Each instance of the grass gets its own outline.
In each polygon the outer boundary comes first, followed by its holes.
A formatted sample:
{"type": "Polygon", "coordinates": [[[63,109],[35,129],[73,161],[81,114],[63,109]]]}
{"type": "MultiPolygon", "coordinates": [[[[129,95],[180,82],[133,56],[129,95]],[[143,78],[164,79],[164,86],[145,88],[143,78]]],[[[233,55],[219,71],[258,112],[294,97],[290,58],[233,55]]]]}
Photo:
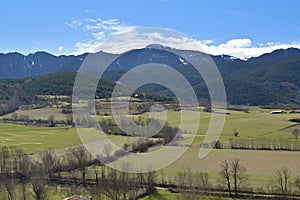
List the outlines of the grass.
{"type": "MultiPolygon", "coordinates": [[[[283,167],[288,167],[295,176],[299,169],[299,152],[281,151],[266,151],[244,150],[214,150],[203,160],[198,159],[199,147],[203,140],[210,121],[210,113],[200,112],[200,126],[193,141],[191,136],[185,135],[183,139],[178,141],[179,144],[184,145],[192,142],[192,148],[189,148],[176,162],[165,168],[166,174],[171,177],[175,175],[177,171],[189,168],[195,170],[207,172],[213,177],[217,177],[220,170],[220,163],[225,159],[230,160],[234,158],[240,158],[242,163],[247,169],[247,173],[250,174],[253,185],[259,185],[274,177],[275,171],[283,167]]],[[[234,137],[233,132],[234,127],[239,133],[239,138],[248,139],[256,138],[271,139],[285,139],[294,142],[300,142],[300,139],[297,141],[289,130],[280,131],[281,129],[296,124],[287,120],[291,118],[300,118],[300,114],[279,114],[273,115],[269,113],[272,109],[261,109],[257,107],[249,107],[250,113],[228,110],[231,114],[226,116],[226,121],[220,139],[221,141],[225,142],[234,137]]],[[[27,126],[12,124],[0,123],[0,145],[15,146],[22,148],[27,153],[34,153],[49,149],[59,149],[80,144],[82,143],[77,133],[76,129],[72,128],[71,129],[27,126]]],[[[40,109],[21,111],[17,111],[18,115],[27,114],[32,118],[39,118],[44,116],[47,120],[49,114],[53,114],[58,119],[63,116],[57,108],[40,109]]],[[[186,130],[190,131],[197,122],[193,116],[195,111],[184,111],[187,117],[183,121],[186,130]]],[[[180,112],[176,111],[167,111],[167,120],[170,125],[178,125],[180,121],[180,112]]],[[[111,141],[120,147],[126,142],[132,142],[134,138],[118,136],[108,136],[111,141]]],[[[89,133],[89,128],[85,134],[89,135],[88,140],[93,141],[95,135],[89,133]]],[[[150,114],[159,119],[163,113],[156,112],[150,114]]],[[[148,117],[149,113],[144,113],[142,117],[148,117]]],[[[161,148],[156,147],[150,150],[153,151],[161,148]]],[[[99,119],[103,118],[99,116],[99,119]]]]}
{"type": "MultiPolygon", "coordinates": [[[[26,110],[19,110],[15,112],[19,117],[22,115],[28,115],[30,119],[35,120],[40,119],[44,120],[48,120],[49,116],[54,116],[55,120],[65,120],[67,119],[67,115],[62,113],[61,111],[62,109],[54,107],[47,107],[49,108],[45,108],[26,110]]],[[[8,114],[8,115],[3,116],[3,118],[8,117],[6,118],[11,118],[12,116],[12,114],[8,114]]]]}
{"type": "MultiPolygon", "coordinates": [[[[235,111],[229,110],[230,115],[226,115],[226,119],[220,140],[227,140],[233,136],[233,131],[234,127],[239,132],[239,136],[245,138],[258,138],[256,137],[274,138],[278,139],[280,138],[291,139],[293,138],[292,134],[282,134],[283,132],[279,130],[294,124],[296,123],[289,122],[288,119],[293,118],[300,118],[300,114],[278,114],[274,115],[270,114],[271,109],[261,109],[257,107],[247,107],[250,109],[250,113],[246,113],[241,111],[235,111]]],[[[19,115],[28,115],[32,119],[42,119],[47,120],[50,115],[54,116],[55,120],[65,120],[67,116],[61,113],[61,109],[53,108],[45,108],[29,110],[19,110],[15,112],[19,115]]],[[[197,134],[201,135],[205,135],[207,131],[210,121],[211,113],[201,112],[199,126],[197,134]]],[[[196,112],[194,111],[183,111],[185,115],[185,119],[183,119],[184,129],[190,132],[194,126],[199,122],[195,120],[194,116],[196,112]]],[[[170,125],[178,126],[180,122],[180,112],[168,110],[167,113],[167,120],[170,125]]],[[[151,116],[160,119],[163,115],[159,112],[151,113],[151,116]]],[[[149,117],[149,113],[145,113],[141,116],[145,117],[149,117]]],[[[7,115],[2,117],[11,117],[12,113],[7,115]]],[[[103,116],[98,116],[99,119],[103,118],[103,116]]]]}
{"type": "MultiPolygon", "coordinates": [[[[0,123],[0,146],[12,146],[20,148],[24,150],[27,154],[35,153],[50,149],[60,149],[81,144],[83,144],[75,128],[66,129],[64,128],[39,127],[31,126],[27,126],[15,124],[0,123]]],[[[135,138],[130,138],[126,137],[109,135],[108,138],[115,144],[120,147],[126,142],[131,142],[135,140],[135,138]]],[[[95,131],[90,130],[85,133],[89,134],[95,131]]]]}
{"type": "Polygon", "coordinates": [[[75,129],[55,128],[27,126],[20,125],[14,124],[0,123],[0,146],[14,146],[23,149],[27,153],[34,153],[42,151],[48,149],[59,149],[80,144],[81,142],[75,129]]]}
{"type": "Polygon", "coordinates": [[[143,198],[140,200],[177,200],[181,197],[182,199],[182,195],[177,193],[172,193],[166,190],[159,189],[161,190],[158,190],[154,193],[143,198]]]}
{"type": "MultiPolygon", "coordinates": [[[[255,106],[254,108],[250,107],[251,108],[250,113],[246,113],[239,111],[227,111],[232,114],[226,116],[226,120],[223,128],[221,136],[221,140],[228,140],[229,137],[233,137],[233,131],[234,127],[239,132],[239,136],[245,138],[255,138],[259,137],[272,138],[280,139],[279,138],[291,139],[294,137],[290,134],[285,134],[279,130],[291,125],[296,124],[287,120],[291,118],[300,118],[300,114],[279,114],[275,115],[269,114],[269,110],[262,109],[258,110],[255,106]]],[[[209,113],[201,112],[200,124],[197,133],[199,135],[205,135],[209,125],[210,121],[211,114],[209,113]]],[[[180,120],[180,112],[172,111],[167,111],[168,117],[168,123],[171,125],[175,125],[179,124],[180,120]]],[[[182,121],[186,125],[188,132],[190,127],[194,126],[198,122],[191,118],[188,117],[182,121]]],[[[188,113],[191,117],[194,111],[182,111],[188,113]]],[[[161,118],[159,113],[153,114],[154,117],[161,118]]]]}
{"type": "MultiPolygon", "coordinates": [[[[141,199],[142,200],[174,200],[187,199],[183,194],[177,193],[172,193],[166,190],[160,189],[158,189],[155,193],[147,196],[141,199]]],[[[199,200],[230,200],[231,198],[214,197],[205,196],[197,198],[199,200]]]]}
{"type": "Polygon", "coordinates": [[[208,156],[203,159],[199,159],[198,155],[199,151],[199,148],[189,148],[180,158],[170,165],[164,169],[168,177],[174,177],[178,171],[185,169],[190,169],[193,171],[198,171],[207,172],[211,178],[212,184],[218,184],[217,180],[218,180],[221,169],[220,164],[225,160],[231,160],[236,158],[241,160],[241,164],[247,169],[246,173],[250,175],[250,183],[254,188],[265,187],[266,182],[274,180],[276,170],[286,167],[291,171],[291,177],[299,176],[299,152],[283,151],[265,151],[243,150],[213,150],[208,156]]]}

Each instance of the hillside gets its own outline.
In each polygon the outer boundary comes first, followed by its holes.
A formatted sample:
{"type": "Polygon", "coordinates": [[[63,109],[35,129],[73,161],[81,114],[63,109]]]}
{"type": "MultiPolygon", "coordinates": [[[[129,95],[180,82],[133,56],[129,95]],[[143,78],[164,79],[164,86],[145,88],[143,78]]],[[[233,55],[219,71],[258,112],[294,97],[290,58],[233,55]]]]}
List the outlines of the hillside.
{"type": "MultiPolygon", "coordinates": [[[[232,104],[239,104],[262,105],[282,103],[290,103],[299,104],[300,100],[300,95],[299,91],[300,83],[300,49],[289,48],[291,49],[279,50],[255,58],[251,58],[245,61],[224,55],[212,57],[224,79],[227,94],[228,102],[232,104]]],[[[76,56],[55,56],[45,52],[38,52],[27,56],[17,53],[0,54],[0,96],[1,106],[5,108],[8,103],[10,108],[17,104],[10,102],[25,102],[29,103],[37,94],[71,95],[76,73],[87,54],[76,56]]],[[[165,51],[169,48],[158,45],[151,45],[143,49],[137,49],[129,51],[122,55],[112,55],[119,58],[113,62],[105,73],[103,78],[111,81],[104,81],[99,84],[98,95],[102,97],[108,97],[116,81],[126,72],[136,66],[151,62],[164,64],[172,67],[177,70],[186,77],[194,88],[199,99],[209,99],[207,89],[201,77],[187,61],[168,51],[165,51]]],[[[162,93],[172,97],[172,93],[164,88],[151,85],[146,87],[141,88],[141,92],[161,94],[162,93]]],[[[193,56],[199,52],[179,50],[187,56],[193,56]]],[[[98,54],[109,55],[104,52],[98,52],[98,54]]]]}
{"type": "MultiPolygon", "coordinates": [[[[36,101],[38,95],[63,95],[72,96],[73,86],[76,76],[76,72],[60,72],[58,73],[48,74],[44,75],[26,78],[16,79],[4,79],[0,80],[0,114],[3,114],[12,111],[16,109],[21,105],[26,104],[30,104],[36,101]]],[[[111,81],[100,79],[97,90],[97,95],[101,98],[108,98],[113,90],[115,83],[111,81]]]]}

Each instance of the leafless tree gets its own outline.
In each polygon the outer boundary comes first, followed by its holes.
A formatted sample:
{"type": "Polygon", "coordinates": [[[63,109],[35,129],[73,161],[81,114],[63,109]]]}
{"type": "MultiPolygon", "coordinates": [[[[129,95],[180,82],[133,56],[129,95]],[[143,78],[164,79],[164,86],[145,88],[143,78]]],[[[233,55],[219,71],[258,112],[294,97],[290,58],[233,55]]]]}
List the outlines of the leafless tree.
{"type": "Polygon", "coordinates": [[[187,182],[186,180],[188,188],[191,188],[189,189],[193,188],[194,180],[194,175],[190,168],[188,170],[187,168],[186,175],[187,182]]]}
{"type": "Polygon", "coordinates": [[[7,176],[7,175],[9,172],[10,151],[9,147],[4,146],[0,148],[0,172],[2,176],[7,176]]]}
{"type": "Polygon", "coordinates": [[[42,162],[43,162],[45,169],[48,173],[49,175],[50,180],[52,177],[53,169],[55,165],[55,156],[54,152],[53,152],[49,150],[47,151],[45,151],[41,153],[42,162]]]}
{"type": "Polygon", "coordinates": [[[154,182],[156,174],[155,171],[153,171],[149,169],[147,173],[146,174],[146,189],[148,193],[153,193],[155,190],[154,183],[156,182],[154,182]]]}
{"type": "Polygon", "coordinates": [[[73,125],[73,116],[74,115],[71,114],[67,115],[67,122],[66,120],[67,125],[73,125]]]}
{"type": "MultiPolygon", "coordinates": [[[[78,147],[73,147],[69,149],[69,156],[73,157],[73,159],[75,159],[80,170],[82,174],[82,181],[84,184],[85,180],[86,170],[86,166],[88,165],[91,160],[91,156],[86,150],[84,146],[76,146],[78,147]]],[[[72,158],[69,158],[69,160],[72,160],[72,158]]]]}
{"type": "Polygon", "coordinates": [[[208,173],[204,172],[200,172],[196,171],[195,178],[196,185],[198,189],[200,189],[204,192],[206,192],[209,186],[209,177],[208,173]]]}
{"type": "Polygon", "coordinates": [[[144,182],[142,181],[143,179],[143,174],[141,173],[133,173],[132,175],[131,173],[130,180],[132,184],[132,190],[131,199],[137,199],[138,195],[138,188],[141,183],[140,182],[140,181],[144,182]]]}
{"type": "Polygon", "coordinates": [[[30,168],[31,169],[30,173],[30,177],[29,181],[32,187],[32,190],[35,195],[35,199],[38,200],[42,200],[46,199],[47,189],[48,191],[47,184],[46,173],[43,164],[36,162],[34,164],[33,162],[30,168]]]}
{"type": "Polygon", "coordinates": [[[295,139],[299,139],[298,138],[300,134],[299,128],[298,130],[297,128],[293,130],[292,133],[295,138],[295,139]]]}
{"type": "Polygon", "coordinates": [[[184,168],[184,170],[177,172],[177,176],[176,178],[177,184],[178,184],[180,188],[185,188],[186,186],[186,171],[184,168]]]}
{"type": "Polygon", "coordinates": [[[240,160],[241,159],[233,159],[231,162],[231,169],[230,169],[232,174],[234,186],[234,191],[237,196],[238,192],[238,186],[243,187],[244,184],[246,180],[247,176],[245,173],[246,172],[246,168],[241,165],[240,160]]]}
{"type": "Polygon", "coordinates": [[[229,193],[229,195],[232,195],[231,188],[231,177],[230,164],[227,160],[224,160],[221,164],[221,168],[222,168],[220,172],[220,175],[223,180],[224,178],[227,188],[227,189],[229,193]]]}
{"type": "Polygon", "coordinates": [[[14,180],[9,178],[5,178],[3,181],[3,185],[6,192],[6,196],[5,194],[7,200],[16,200],[17,196],[16,195],[16,189],[14,180]]]}
{"type": "Polygon", "coordinates": [[[283,195],[287,195],[288,193],[290,175],[290,171],[286,168],[283,168],[276,171],[276,180],[281,192],[283,195]]]}
{"type": "Polygon", "coordinates": [[[93,200],[101,200],[105,199],[105,194],[104,196],[102,185],[99,184],[94,187],[91,187],[89,190],[90,193],[93,198],[93,200]]]}
{"type": "Polygon", "coordinates": [[[29,189],[29,187],[27,183],[20,183],[18,186],[18,200],[28,200],[29,198],[29,196],[31,192],[29,189]]]}
{"type": "Polygon", "coordinates": [[[116,169],[112,168],[108,168],[107,171],[107,184],[104,185],[104,192],[106,196],[110,199],[118,199],[118,198],[120,195],[120,191],[118,177],[118,173],[116,169]]]}
{"type": "Polygon", "coordinates": [[[130,184],[129,179],[130,181],[130,174],[128,172],[130,168],[129,164],[127,163],[126,163],[121,166],[121,171],[118,173],[120,173],[119,178],[120,189],[121,191],[122,197],[124,200],[128,199],[127,196],[128,193],[130,189],[130,185],[128,184],[130,184]]]}
{"type": "Polygon", "coordinates": [[[166,179],[166,175],[164,170],[162,168],[160,171],[161,184],[164,185],[166,184],[166,180],[164,179],[166,179]]]}
{"type": "Polygon", "coordinates": [[[295,181],[295,185],[296,187],[299,191],[300,193],[300,177],[298,176],[295,181]]]}
{"type": "Polygon", "coordinates": [[[245,167],[241,165],[240,159],[234,159],[230,161],[228,161],[226,160],[221,163],[221,168],[220,175],[224,182],[230,195],[232,195],[232,186],[235,194],[236,195],[237,195],[239,189],[245,187],[245,185],[248,179],[248,175],[244,172],[246,172],[246,168],[245,167]]]}

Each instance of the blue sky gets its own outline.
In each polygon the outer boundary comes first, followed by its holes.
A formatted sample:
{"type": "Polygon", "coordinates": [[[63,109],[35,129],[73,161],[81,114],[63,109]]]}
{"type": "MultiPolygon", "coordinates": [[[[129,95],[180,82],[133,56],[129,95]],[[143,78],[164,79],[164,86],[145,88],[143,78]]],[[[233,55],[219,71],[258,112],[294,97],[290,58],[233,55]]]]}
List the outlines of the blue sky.
{"type": "Polygon", "coordinates": [[[214,54],[229,54],[240,58],[255,56],[271,51],[277,48],[300,47],[300,0],[289,0],[285,1],[277,0],[191,0],[81,0],[65,1],[59,0],[44,1],[30,0],[24,1],[11,0],[1,2],[0,13],[1,26],[0,37],[0,52],[20,52],[26,54],[41,50],[56,54],[77,54],[87,51],[102,50],[95,47],[112,33],[118,34],[122,30],[131,30],[137,27],[156,27],[169,28],[180,32],[198,41],[207,52],[214,54]],[[86,28],[93,26],[93,29],[86,28]],[[94,26],[98,24],[103,26],[94,26]]]}

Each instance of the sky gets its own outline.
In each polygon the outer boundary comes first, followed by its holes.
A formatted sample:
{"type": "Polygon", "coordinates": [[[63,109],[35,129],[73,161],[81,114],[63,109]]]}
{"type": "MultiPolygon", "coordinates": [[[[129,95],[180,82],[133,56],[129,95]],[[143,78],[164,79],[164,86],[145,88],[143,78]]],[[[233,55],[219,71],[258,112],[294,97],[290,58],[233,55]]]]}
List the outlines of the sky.
{"type": "MultiPolygon", "coordinates": [[[[285,1],[279,0],[118,0],[74,0],[70,1],[54,0],[49,1],[27,0],[7,0],[1,2],[0,13],[0,52],[4,53],[11,52],[19,52],[26,55],[38,51],[46,51],[56,55],[67,54],[73,54],[77,55],[86,52],[106,51],[115,53],[119,53],[127,49],[115,47],[119,44],[114,44],[114,48],[110,48],[106,45],[100,45],[112,37],[118,37],[123,39],[125,32],[133,32],[139,28],[152,27],[165,28],[179,32],[187,37],[169,45],[180,48],[193,49],[194,47],[187,45],[186,38],[196,41],[203,51],[215,55],[226,54],[241,58],[247,58],[271,52],[276,49],[293,47],[300,48],[300,0],[289,0],[285,1]]],[[[127,48],[141,48],[133,45],[127,48]]],[[[134,33],[130,36],[134,39],[134,33]]]]}

